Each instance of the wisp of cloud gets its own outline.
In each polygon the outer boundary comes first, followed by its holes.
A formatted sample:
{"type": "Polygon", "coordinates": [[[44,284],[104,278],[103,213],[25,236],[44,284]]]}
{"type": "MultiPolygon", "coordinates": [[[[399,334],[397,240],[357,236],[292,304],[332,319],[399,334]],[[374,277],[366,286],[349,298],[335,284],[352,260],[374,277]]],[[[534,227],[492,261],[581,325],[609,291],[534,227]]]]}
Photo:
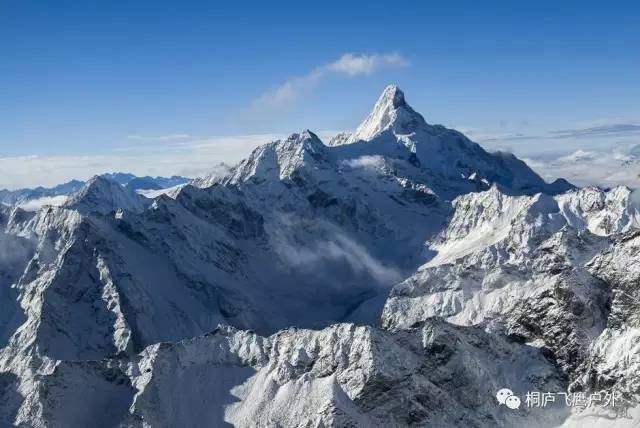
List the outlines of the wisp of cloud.
{"type": "Polygon", "coordinates": [[[370,74],[380,69],[406,67],[410,62],[398,53],[378,54],[361,54],[345,53],[334,61],[316,68],[302,76],[292,77],[273,89],[266,92],[255,99],[251,104],[250,110],[256,112],[270,111],[275,108],[280,109],[290,107],[303,96],[313,91],[322,80],[331,75],[342,75],[351,77],[370,74]]]}

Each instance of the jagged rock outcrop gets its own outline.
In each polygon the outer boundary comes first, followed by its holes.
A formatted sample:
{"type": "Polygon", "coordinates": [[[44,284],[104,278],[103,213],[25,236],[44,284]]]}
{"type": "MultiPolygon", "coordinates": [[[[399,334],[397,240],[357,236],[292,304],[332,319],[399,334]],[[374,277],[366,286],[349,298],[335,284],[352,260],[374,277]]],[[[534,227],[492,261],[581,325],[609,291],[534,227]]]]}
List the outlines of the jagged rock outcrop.
{"type": "Polygon", "coordinates": [[[266,337],[224,326],[206,335],[172,344],[164,343],[153,345],[131,358],[96,361],[43,361],[36,375],[22,381],[31,385],[23,406],[16,410],[18,423],[33,426],[61,427],[95,425],[95,414],[101,414],[100,425],[130,427],[155,426],[330,426],[334,427],[481,426],[535,426],[542,421],[552,423],[561,421],[567,412],[553,411],[541,418],[529,410],[516,414],[494,406],[493,391],[505,385],[526,389],[558,389],[563,387],[563,377],[538,349],[519,344],[501,336],[487,334],[480,328],[456,327],[435,318],[414,327],[390,333],[370,327],[338,324],[319,331],[291,329],[266,337]]]}

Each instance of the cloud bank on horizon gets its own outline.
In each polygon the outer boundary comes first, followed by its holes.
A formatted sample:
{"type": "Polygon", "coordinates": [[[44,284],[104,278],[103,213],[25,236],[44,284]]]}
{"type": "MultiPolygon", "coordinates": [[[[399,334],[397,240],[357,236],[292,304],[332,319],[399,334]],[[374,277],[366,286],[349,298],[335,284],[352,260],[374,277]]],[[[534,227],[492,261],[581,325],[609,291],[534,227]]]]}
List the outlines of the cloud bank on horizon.
{"type": "MultiPolygon", "coordinates": [[[[219,137],[193,136],[186,134],[171,134],[152,136],[130,135],[128,139],[137,143],[128,148],[100,155],[36,156],[0,157],[0,188],[16,189],[25,187],[52,186],[74,179],[85,180],[96,174],[118,171],[125,171],[140,175],[177,175],[196,177],[210,174],[221,163],[232,165],[244,158],[257,146],[285,137],[280,134],[262,134],[219,137]]],[[[467,134],[489,150],[511,151],[520,157],[545,179],[550,182],[558,178],[564,178],[579,186],[594,185],[605,187],[624,185],[640,189],[640,134],[633,128],[627,128],[631,130],[614,143],[590,145],[552,153],[521,152],[515,137],[483,134],[474,131],[467,134]],[[515,145],[504,146],[504,142],[515,142],[515,145]]],[[[340,131],[324,131],[317,134],[325,142],[340,131]]],[[[585,138],[585,132],[576,128],[573,141],[585,138]]],[[[532,135],[529,140],[537,140],[532,135]]]]}
{"type": "Polygon", "coordinates": [[[0,158],[0,189],[5,188],[12,190],[25,187],[52,186],[74,179],[86,180],[96,174],[120,171],[130,172],[139,176],[152,175],[176,175],[195,177],[209,174],[221,163],[234,163],[246,156],[257,146],[282,137],[276,134],[264,134],[229,136],[199,137],[176,134],[160,136],[128,136],[135,143],[125,149],[115,150],[105,154],[86,155],[24,156],[0,158]]]}

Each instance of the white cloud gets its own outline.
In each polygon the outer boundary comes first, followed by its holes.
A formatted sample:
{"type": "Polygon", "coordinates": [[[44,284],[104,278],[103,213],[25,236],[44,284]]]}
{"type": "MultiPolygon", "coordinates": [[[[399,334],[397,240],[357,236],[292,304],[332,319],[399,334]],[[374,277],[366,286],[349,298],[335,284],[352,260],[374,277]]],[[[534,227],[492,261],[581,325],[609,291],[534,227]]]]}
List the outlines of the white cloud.
{"type": "Polygon", "coordinates": [[[343,55],[336,61],[326,66],[326,70],[338,73],[343,73],[352,76],[363,74],[369,74],[380,68],[387,67],[404,67],[408,65],[408,61],[397,53],[386,54],[382,55],[356,55],[349,53],[343,55]]]}
{"type": "Polygon", "coordinates": [[[18,205],[22,210],[28,211],[38,211],[41,207],[45,205],[56,206],[60,206],[64,204],[67,200],[69,196],[63,195],[58,195],[60,196],[47,197],[31,200],[25,203],[18,205]]]}
{"type": "Polygon", "coordinates": [[[319,219],[315,221],[313,226],[303,225],[303,229],[311,233],[304,241],[304,245],[299,244],[298,237],[290,235],[291,230],[296,230],[292,226],[297,224],[299,219],[283,214],[279,217],[280,225],[270,232],[275,246],[275,250],[286,263],[297,268],[312,270],[316,274],[322,270],[335,268],[335,262],[346,262],[354,273],[359,275],[364,274],[368,275],[379,285],[387,287],[396,283],[402,279],[402,273],[394,266],[388,265],[379,260],[364,247],[352,239],[334,225],[319,219]]]}
{"type": "Polygon", "coordinates": [[[260,108],[288,106],[293,103],[301,96],[314,88],[324,76],[325,72],[321,69],[316,69],[306,75],[289,79],[278,87],[263,94],[253,101],[252,106],[253,109],[260,108]]]}
{"type": "Polygon", "coordinates": [[[352,77],[357,75],[370,74],[382,68],[396,68],[408,66],[409,62],[398,53],[380,54],[360,54],[346,53],[334,61],[316,68],[304,75],[291,78],[275,88],[264,93],[254,100],[251,105],[251,110],[265,111],[275,108],[289,107],[304,95],[310,93],[326,77],[330,75],[343,75],[352,77]]]}
{"type": "Polygon", "coordinates": [[[356,158],[343,161],[344,165],[354,169],[369,169],[378,170],[384,168],[385,164],[385,160],[384,157],[376,155],[367,155],[356,158]]]}

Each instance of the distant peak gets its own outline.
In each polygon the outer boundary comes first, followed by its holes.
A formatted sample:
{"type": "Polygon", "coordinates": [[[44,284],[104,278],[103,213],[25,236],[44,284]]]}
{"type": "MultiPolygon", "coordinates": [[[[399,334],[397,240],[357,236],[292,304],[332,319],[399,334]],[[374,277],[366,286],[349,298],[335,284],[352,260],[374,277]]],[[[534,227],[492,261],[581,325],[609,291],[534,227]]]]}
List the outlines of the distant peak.
{"type": "Polygon", "coordinates": [[[291,135],[285,140],[279,144],[290,147],[303,147],[307,149],[319,150],[323,150],[325,146],[321,140],[316,134],[309,130],[306,130],[300,133],[295,133],[291,135]]]}
{"type": "Polygon", "coordinates": [[[98,186],[111,186],[118,183],[115,180],[106,175],[94,175],[84,184],[84,188],[88,190],[88,189],[95,188],[98,186]]]}
{"type": "Polygon", "coordinates": [[[421,115],[413,110],[406,102],[404,93],[397,85],[388,85],[383,91],[370,114],[354,133],[345,143],[351,143],[362,140],[368,141],[374,138],[381,133],[389,129],[398,134],[409,134],[415,131],[419,126],[426,126],[426,123],[421,115]]]}

